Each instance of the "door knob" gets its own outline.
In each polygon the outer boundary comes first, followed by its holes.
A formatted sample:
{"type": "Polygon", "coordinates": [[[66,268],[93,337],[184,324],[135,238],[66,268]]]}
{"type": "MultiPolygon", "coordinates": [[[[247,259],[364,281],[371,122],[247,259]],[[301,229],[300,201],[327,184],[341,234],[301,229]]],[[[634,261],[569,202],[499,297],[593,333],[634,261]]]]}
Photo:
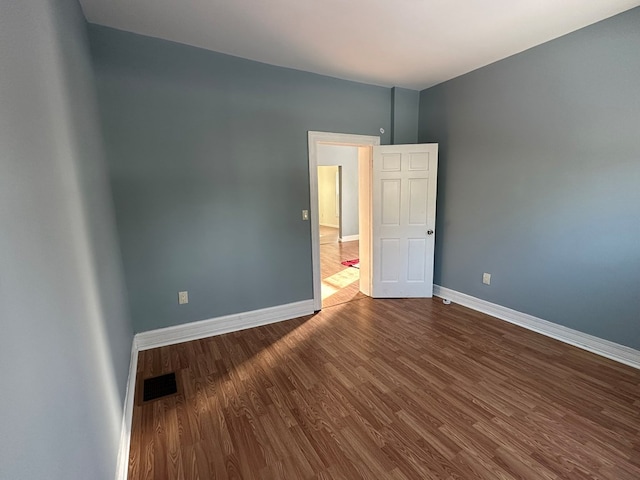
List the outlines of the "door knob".
{"type": "Polygon", "coordinates": [[[432,235],[434,233],[432,229],[430,229],[426,231],[427,235],[432,235]]]}

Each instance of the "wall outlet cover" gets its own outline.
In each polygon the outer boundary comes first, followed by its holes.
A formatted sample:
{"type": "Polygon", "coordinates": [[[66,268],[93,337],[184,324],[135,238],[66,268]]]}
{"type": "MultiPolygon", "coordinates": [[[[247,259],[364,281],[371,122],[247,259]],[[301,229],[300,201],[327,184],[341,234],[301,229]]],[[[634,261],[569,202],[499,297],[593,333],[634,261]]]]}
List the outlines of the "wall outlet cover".
{"type": "Polygon", "coordinates": [[[489,273],[483,273],[483,277],[482,278],[483,284],[488,285],[490,285],[491,281],[491,274],[489,273]]]}

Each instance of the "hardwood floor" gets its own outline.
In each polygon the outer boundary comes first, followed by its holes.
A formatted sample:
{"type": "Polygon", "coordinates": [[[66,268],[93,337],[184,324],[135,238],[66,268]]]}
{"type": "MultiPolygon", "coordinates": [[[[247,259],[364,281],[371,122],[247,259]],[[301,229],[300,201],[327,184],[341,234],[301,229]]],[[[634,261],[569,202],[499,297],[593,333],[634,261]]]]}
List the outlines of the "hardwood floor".
{"type": "Polygon", "coordinates": [[[339,229],[337,228],[319,225],[320,244],[337,243],[339,239],[339,229]]]}
{"type": "Polygon", "coordinates": [[[360,292],[359,285],[359,269],[343,266],[340,262],[359,258],[359,241],[338,242],[338,229],[320,226],[320,251],[322,286],[322,304],[324,308],[368,297],[360,292]]]}
{"type": "Polygon", "coordinates": [[[457,305],[444,306],[438,299],[375,300],[368,298],[327,309],[317,315],[192,342],[139,352],[138,381],[175,370],[180,393],[134,407],[129,479],[467,479],[640,479],[640,371],[614,362],[457,305]]]}

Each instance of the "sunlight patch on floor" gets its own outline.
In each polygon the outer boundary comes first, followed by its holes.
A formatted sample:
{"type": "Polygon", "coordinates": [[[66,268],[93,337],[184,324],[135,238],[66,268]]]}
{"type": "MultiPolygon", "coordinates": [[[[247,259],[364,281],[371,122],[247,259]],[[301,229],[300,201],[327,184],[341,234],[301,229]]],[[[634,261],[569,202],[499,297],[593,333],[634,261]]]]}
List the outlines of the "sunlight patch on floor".
{"type": "Polygon", "coordinates": [[[360,275],[359,269],[348,267],[333,275],[322,280],[322,299],[325,299],[333,295],[343,288],[357,281],[359,281],[360,275]]]}

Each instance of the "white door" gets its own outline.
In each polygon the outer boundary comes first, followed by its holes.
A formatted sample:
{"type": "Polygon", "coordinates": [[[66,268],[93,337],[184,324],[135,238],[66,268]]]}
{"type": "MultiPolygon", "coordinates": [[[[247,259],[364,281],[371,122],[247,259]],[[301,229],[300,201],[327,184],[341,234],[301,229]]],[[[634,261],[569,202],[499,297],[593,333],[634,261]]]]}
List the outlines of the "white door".
{"type": "Polygon", "coordinates": [[[438,144],[419,144],[411,145],[373,146],[372,213],[372,296],[378,298],[431,297],[433,288],[433,267],[435,236],[435,217],[438,144]]]}

